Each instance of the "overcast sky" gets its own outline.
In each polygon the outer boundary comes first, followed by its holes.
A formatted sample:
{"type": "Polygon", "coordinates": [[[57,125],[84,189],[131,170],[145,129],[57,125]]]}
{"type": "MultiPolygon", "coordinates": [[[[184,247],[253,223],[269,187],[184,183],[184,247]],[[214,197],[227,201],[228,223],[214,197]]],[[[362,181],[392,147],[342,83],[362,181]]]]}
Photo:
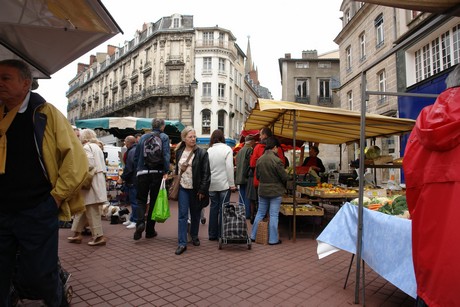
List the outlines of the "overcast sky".
{"type": "Polygon", "coordinates": [[[49,102],[55,104],[66,116],[67,100],[65,94],[68,89],[68,82],[76,75],[77,63],[89,63],[89,56],[98,52],[106,52],[108,44],[122,47],[126,40],[133,40],[136,29],[141,29],[144,22],[155,22],[165,16],[170,16],[176,13],[184,15],[194,15],[194,27],[218,26],[230,30],[237,39],[237,44],[245,53],[247,49],[248,35],[250,39],[252,60],[258,70],[260,83],[270,90],[275,100],[281,100],[281,81],[278,63],[278,59],[284,57],[285,53],[291,53],[293,58],[300,58],[303,50],[311,50],[316,49],[319,55],[339,48],[333,41],[341,29],[341,18],[340,6],[343,0],[326,0],[320,1],[290,0],[271,2],[244,0],[235,0],[227,2],[210,0],[169,0],[163,1],[149,0],[116,1],[102,0],[103,3],[124,33],[115,36],[51,76],[51,80],[39,80],[39,87],[37,91],[49,102]]]}

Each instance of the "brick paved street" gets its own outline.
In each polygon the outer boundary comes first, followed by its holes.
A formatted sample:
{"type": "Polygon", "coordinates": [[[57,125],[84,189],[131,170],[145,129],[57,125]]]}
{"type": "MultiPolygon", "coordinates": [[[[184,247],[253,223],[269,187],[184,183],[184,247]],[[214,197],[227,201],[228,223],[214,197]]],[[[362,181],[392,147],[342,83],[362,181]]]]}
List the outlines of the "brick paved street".
{"type": "MultiPolygon", "coordinates": [[[[60,229],[60,255],[62,264],[72,275],[70,280],[74,293],[71,306],[311,306],[354,306],[355,274],[354,263],[347,288],[343,288],[351,257],[349,253],[341,251],[319,261],[316,252],[317,243],[309,232],[299,233],[295,243],[288,239],[285,225],[280,225],[282,244],[274,246],[253,244],[250,251],[245,244],[225,245],[222,250],[218,250],[218,243],[207,240],[207,224],[200,226],[201,246],[195,247],[190,244],[187,251],[179,256],[174,254],[177,244],[177,202],[171,202],[172,217],[165,223],[157,225],[158,237],[136,241],[132,240],[133,230],[128,230],[121,224],[111,225],[109,221],[103,221],[104,231],[108,239],[107,245],[102,247],[92,247],[87,245],[88,237],[79,245],[68,243],[66,239],[72,232],[68,229],[60,229]]],[[[414,300],[391,284],[366,267],[365,286],[365,306],[414,306],[414,300]]]]}

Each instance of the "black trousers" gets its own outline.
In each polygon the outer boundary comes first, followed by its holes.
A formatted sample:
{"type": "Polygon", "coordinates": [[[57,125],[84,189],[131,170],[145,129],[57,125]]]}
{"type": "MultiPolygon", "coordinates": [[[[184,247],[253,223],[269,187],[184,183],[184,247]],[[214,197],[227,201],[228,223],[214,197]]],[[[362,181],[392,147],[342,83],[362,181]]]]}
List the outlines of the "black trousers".
{"type": "Polygon", "coordinates": [[[10,287],[13,279],[20,296],[25,293],[28,299],[43,299],[47,306],[60,306],[63,292],[63,286],[58,274],[58,233],[59,227],[57,206],[51,195],[35,208],[12,213],[0,213],[0,306],[10,306],[10,287]]]}
{"type": "Polygon", "coordinates": [[[137,199],[138,207],[137,220],[137,224],[146,221],[146,235],[153,235],[155,231],[155,221],[151,220],[151,217],[154,206],[160,187],[163,176],[163,173],[152,173],[148,174],[144,174],[137,177],[137,199]],[[147,206],[148,199],[149,198],[149,203],[147,206]]]}

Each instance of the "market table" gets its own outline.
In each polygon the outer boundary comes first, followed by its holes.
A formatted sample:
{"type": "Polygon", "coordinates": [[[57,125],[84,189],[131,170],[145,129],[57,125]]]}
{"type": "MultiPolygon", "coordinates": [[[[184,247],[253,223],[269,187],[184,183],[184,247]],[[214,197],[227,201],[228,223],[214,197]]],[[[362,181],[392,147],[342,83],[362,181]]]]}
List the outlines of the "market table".
{"type": "MultiPolygon", "coordinates": [[[[416,284],[412,258],[411,225],[411,220],[400,218],[364,208],[363,213],[362,254],[362,260],[366,262],[374,271],[401,290],[414,298],[416,297],[416,284]]],[[[320,259],[340,250],[344,250],[354,254],[356,253],[358,213],[358,207],[346,202],[317,239],[318,243],[317,252],[319,259],[320,259]]]]}
{"type": "MultiPolygon", "coordinates": [[[[299,198],[295,201],[297,201],[296,212],[295,210],[296,217],[304,217],[319,218],[319,223],[313,219],[313,228],[312,235],[314,239],[316,225],[321,223],[322,218],[324,215],[324,210],[322,207],[316,206],[309,204],[309,200],[301,198],[299,198]]],[[[293,224],[293,217],[294,213],[293,202],[292,198],[283,198],[280,208],[280,214],[288,219],[288,239],[291,240],[291,229],[294,235],[293,224]]]]}

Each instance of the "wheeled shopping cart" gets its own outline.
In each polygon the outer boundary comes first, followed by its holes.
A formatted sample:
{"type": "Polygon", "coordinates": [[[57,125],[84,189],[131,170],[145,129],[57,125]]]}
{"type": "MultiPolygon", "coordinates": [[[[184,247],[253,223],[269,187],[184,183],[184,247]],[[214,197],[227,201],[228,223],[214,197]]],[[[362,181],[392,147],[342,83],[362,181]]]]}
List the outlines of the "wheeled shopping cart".
{"type": "Polygon", "coordinates": [[[251,249],[251,242],[250,238],[248,234],[248,230],[245,213],[245,207],[244,203],[234,202],[223,202],[221,210],[221,235],[219,239],[218,245],[219,249],[222,249],[224,244],[234,243],[235,244],[247,244],[248,249],[251,249]]]}

